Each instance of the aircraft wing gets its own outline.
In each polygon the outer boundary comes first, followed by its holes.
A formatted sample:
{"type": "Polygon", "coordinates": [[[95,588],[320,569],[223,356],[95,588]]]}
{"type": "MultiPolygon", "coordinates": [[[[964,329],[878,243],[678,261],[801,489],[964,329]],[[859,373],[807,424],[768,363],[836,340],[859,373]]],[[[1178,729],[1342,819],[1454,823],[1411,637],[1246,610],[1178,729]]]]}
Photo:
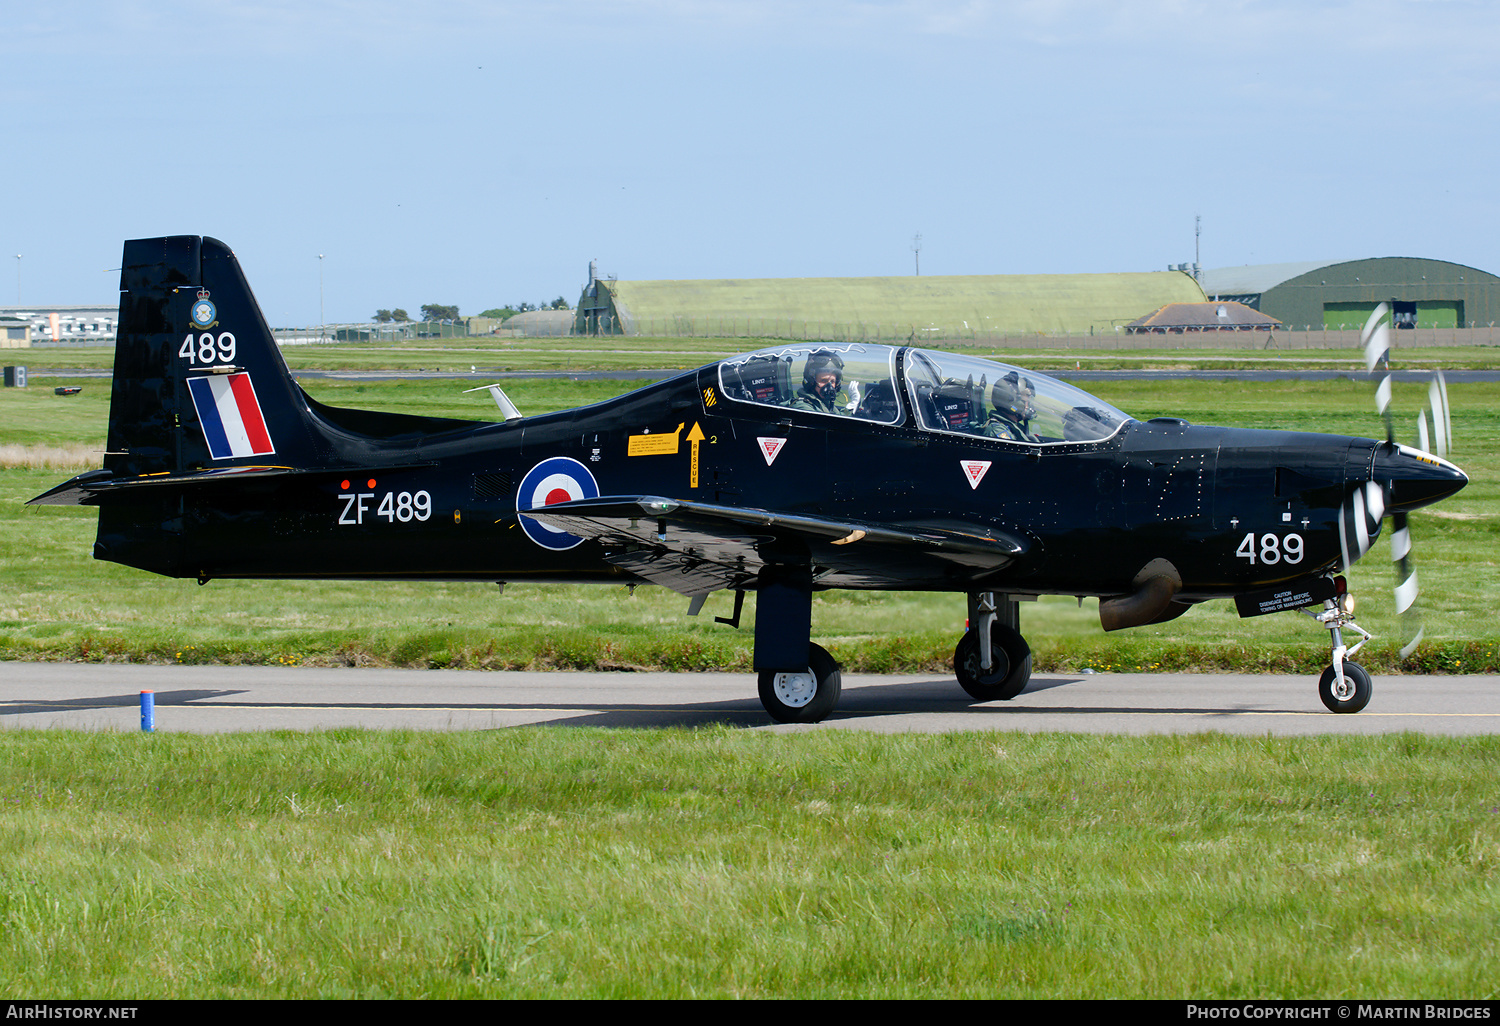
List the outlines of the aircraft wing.
{"type": "Polygon", "coordinates": [[[878,587],[900,585],[960,586],[1011,566],[1029,550],[1026,539],[973,525],[889,524],[783,513],[650,496],[616,496],[577,500],[521,511],[525,515],[553,528],[603,543],[608,561],[650,581],[691,596],[753,583],[761,567],[769,563],[812,565],[816,584],[829,587],[878,587]]]}

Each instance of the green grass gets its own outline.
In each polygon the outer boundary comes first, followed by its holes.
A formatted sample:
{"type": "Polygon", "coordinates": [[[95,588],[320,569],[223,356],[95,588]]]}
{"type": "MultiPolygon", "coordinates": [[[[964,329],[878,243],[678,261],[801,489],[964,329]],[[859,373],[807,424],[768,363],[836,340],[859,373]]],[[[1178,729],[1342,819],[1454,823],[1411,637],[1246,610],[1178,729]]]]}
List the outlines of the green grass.
{"type": "MultiPolygon", "coordinates": [[[[753,601],[740,632],[713,623],[712,615],[729,615],[729,597],[715,595],[699,619],[685,617],[686,600],[659,587],[511,585],[503,595],[481,584],[217,581],[204,588],[91,559],[95,514],[90,508],[26,507],[21,503],[68,476],[68,470],[0,468],[0,658],[526,668],[749,669],[753,601]]],[[[1373,670],[1496,672],[1500,667],[1500,633],[1490,612],[1500,604],[1500,384],[1451,385],[1459,443],[1455,457],[1472,479],[1460,495],[1413,518],[1428,640],[1413,663],[1398,662],[1400,626],[1393,614],[1384,541],[1350,574],[1363,625],[1379,637],[1359,657],[1373,670]]],[[[1327,633],[1296,613],[1240,621],[1229,602],[1207,603],[1172,623],[1103,635],[1094,602],[1056,598],[1022,606],[1022,620],[1039,671],[1081,669],[1272,670],[1315,673],[1327,662],[1327,633]]],[[[1101,397],[1139,416],[1180,415],[1196,422],[1379,434],[1366,387],[1348,381],[1261,383],[1132,380],[1097,384],[1101,397]]],[[[962,596],[829,591],[814,599],[814,634],[852,672],[945,671],[965,617],[962,596]]],[[[84,450],[102,453],[109,389],[94,381],[79,396],[56,397],[46,388],[0,391],[0,444],[22,444],[31,452],[84,440],[84,450]]],[[[304,384],[318,399],[338,405],[475,418],[497,417],[485,393],[463,395],[461,383],[427,380],[366,383],[308,380],[304,384]]],[[[631,382],[516,381],[507,391],[530,414],[595,401],[634,387],[631,382]]],[[[1396,408],[1417,410],[1426,393],[1416,385],[1397,388],[1396,408]]]]}
{"type": "Polygon", "coordinates": [[[492,733],[336,732],[209,736],[14,732],[0,735],[0,985],[6,994],[71,998],[528,997],[1493,998],[1500,943],[1500,742],[1493,738],[1098,738],[1061,735],[877,735],[525,728],[492,733]]]}

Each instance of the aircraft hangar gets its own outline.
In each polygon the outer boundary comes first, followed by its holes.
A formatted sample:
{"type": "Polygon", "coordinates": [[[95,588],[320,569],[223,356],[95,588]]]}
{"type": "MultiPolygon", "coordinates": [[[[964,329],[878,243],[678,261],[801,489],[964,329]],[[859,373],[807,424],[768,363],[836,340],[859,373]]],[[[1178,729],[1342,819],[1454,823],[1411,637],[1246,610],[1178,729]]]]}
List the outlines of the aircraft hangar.
{"type": "Polygon", "coordinates": [[[1204,270],[1199,280],[1209,299],[1237,301],[1278,320],[1292,330],[1353,329],[1361,327],[1371,311],[1381,302],[1392,303],[1394,324],[1399,328],[1447,328],[1492,326],[1500,317],[1500,277],[1469,266],[1440,260],[1402,257],[1387,257],[1335,262],[1311,262],[1258,265],[1204,270]]]}

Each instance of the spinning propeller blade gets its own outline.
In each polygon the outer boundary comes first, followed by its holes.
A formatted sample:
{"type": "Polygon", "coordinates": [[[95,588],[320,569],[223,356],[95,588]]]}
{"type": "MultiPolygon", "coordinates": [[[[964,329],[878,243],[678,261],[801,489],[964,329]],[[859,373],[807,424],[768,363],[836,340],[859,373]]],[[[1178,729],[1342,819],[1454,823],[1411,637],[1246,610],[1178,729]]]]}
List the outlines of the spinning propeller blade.
{"type": "Polygon", "coordinates": [[[1373,377],[1380,368],[1380,377],[1376,390],[1376,407],[1386,426],[1387,444],[1394,443],[1394,433],[1390,408],[1392,389],[1389,361],[1389,326],[1386,319],[1389,313],[1389,304],[1381,303],[1372,312],[1361,332],[1361,342],[1368,371],[1373,377]]]}
{"type": "MultiPolygon", "coordinates": [[[[1419,592],[1418,580],[1411,556],[1412,545],[1407,511],[1392,502],[1392,559],[1396,580],[1394,589],[1395,603],[1401,618],[1404,643],[1400,651],[1401,659],[1409,658],[1422,639],[1424,632],[1416,602],[1419,592]]],[[[1376,407],[1385,425],[1387,445],[1394,451],[1396,444],[1390,405],[1392,390],[1389,361],[1390,347],[1389,305],[1381,302],[1373,311],[1361,332],[1361,341],[1368,370],[1372,376],[1379,375],[1376,390],[1376,407]]],[[[1439,370],[1429,388],[1429,407],[1418,415],[1418,448],[1445,458],[1449,451],[1452,431],[1445,379],[1439,370]],[[1432,435],[1427,430],[1431,413],[1432,435]]],[[[1356,503],[1355,515],[1366,511],[1375,517],[1373,497],[1368,503],[1356,503]]],[[[1345,551],[1346,565],[1351,554],[1346,543],[1345,551]]],[[[1361,554],[1369,545],[1365,542],[1358,547],[1361,554]]]]}
{"type": "Polygon", "coordinates": [[[1443,457],[1449,456],[1452,436],[1451,415],[1449,407],[1445,379],[1442,372],[1437,371],[1429,387],[1429,409],[1421,412],[1418,418],[1419,448],[1443,457]],[[1429,411],[1432,419],[1433,428],[1432,445],[1429,449],[1427,428],[1429,411]]]}
{"type": "Polygon", "coordinates": [[[1416,573],[1410,561],[1411,543],[1407,515],[1403,510],[1393,513],[1392,559],[1397,581],[1394,590],[1396,606],[1401,618],[1404,643],[1400,651],[1401,658],[1406,659],[1415,651],[1424,634],[1420,616],[1415,604],[1419,591],[1416,573]]]}

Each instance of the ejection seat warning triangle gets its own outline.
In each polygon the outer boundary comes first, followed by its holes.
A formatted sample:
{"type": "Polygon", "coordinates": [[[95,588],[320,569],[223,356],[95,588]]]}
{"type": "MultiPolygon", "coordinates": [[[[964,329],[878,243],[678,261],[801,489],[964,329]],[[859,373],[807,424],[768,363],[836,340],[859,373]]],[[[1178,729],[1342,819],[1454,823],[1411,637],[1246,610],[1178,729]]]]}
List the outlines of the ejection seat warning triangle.
{"type": "Polygon", "coordinates": [[[772,465],[785,444],[786,438],[770,437],[757,437],[757,441],[760,447],[767,465],[772,465]]]}
{"type": "Polygon", "coordinates": [[[960,461],[964,473],[972,489],[976,489],[990,467],[992,461],[967,461],[960,461]]]}

